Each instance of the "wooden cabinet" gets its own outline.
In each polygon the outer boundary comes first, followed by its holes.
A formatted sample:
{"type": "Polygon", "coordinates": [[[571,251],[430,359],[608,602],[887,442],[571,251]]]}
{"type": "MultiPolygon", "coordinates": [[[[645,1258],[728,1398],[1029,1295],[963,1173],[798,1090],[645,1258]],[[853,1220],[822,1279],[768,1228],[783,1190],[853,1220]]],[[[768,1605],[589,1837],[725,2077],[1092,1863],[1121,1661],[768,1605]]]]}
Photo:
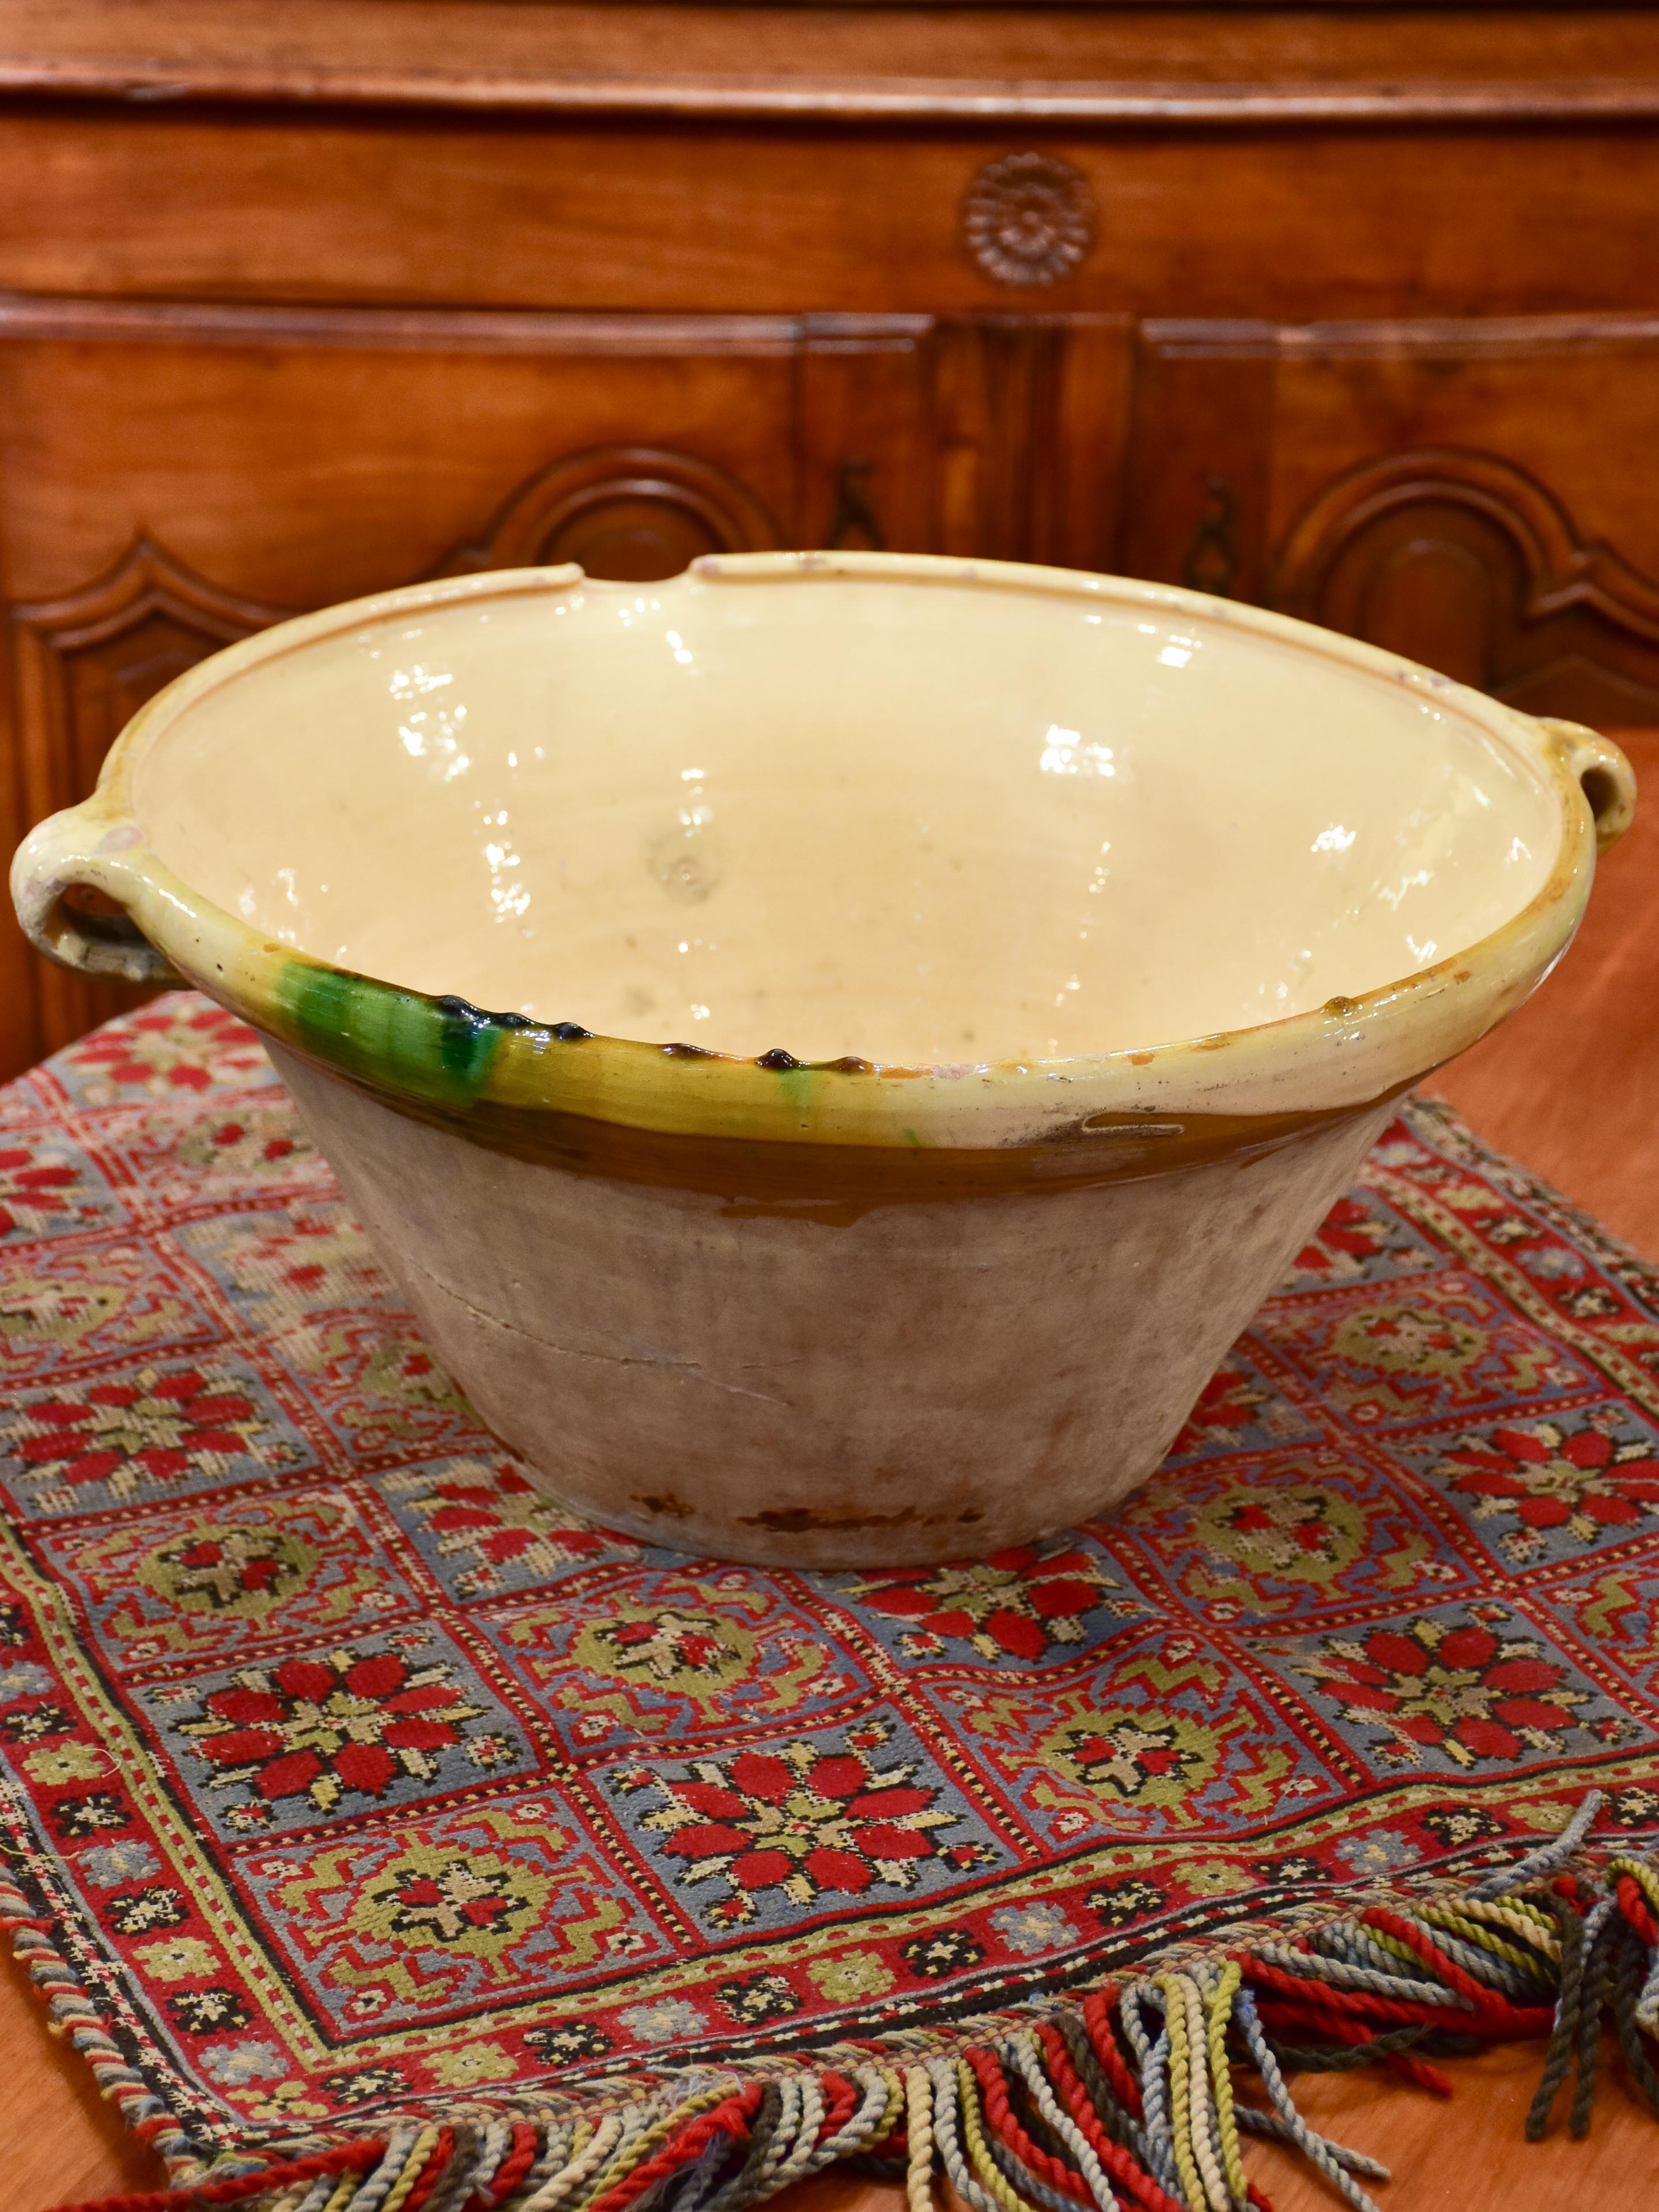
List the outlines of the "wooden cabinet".
{"type": "MultiPolygon", "coordinates": [[[[1594,7],[1127,5],[499,4],[491,0],[12,1],[0,33],[0,605],[5,653],[0,836],[81,794],[131,709],[192,660],[295,610],[462,568],[574,558],[597,574],[650,579],[707,550],[797,544],[917,548],[1128,570],[1273,605],[1395,647],[1534,709],[1625,724],[1659,719],[1659,511],[1647,475],[1659,438],[1659,14],[1594,7]]],[[[120,989],[48,970],[9,928],[0,940],[0,1073],[20,1067],[122,1003],[120,989]]]]}

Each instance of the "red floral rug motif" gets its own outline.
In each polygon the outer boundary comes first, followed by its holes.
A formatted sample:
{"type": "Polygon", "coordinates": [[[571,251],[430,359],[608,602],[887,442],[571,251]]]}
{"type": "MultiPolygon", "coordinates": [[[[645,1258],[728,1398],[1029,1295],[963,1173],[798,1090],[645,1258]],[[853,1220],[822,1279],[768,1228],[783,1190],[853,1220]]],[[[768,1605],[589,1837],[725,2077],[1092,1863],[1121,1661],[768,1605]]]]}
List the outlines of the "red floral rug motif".
{"type": "Polygon", "coordinates": [[[1369,2046],[1402,2066],[1498,2034],[1555,2035],[1540,2127],[1603,2015],[1638,2082],[1657,2095],[1659,1887],[1648,1858],[1659,1815],[1659,1276],[1433,1108],[1407,1108],[1202,1395],[1158,1477],[1116,1514],[1053,1541],[943,1567],[805,1576],[684,1556],[585,1524],[526,1480],[427,1352],[246,1029],[184,993],[100,1030],[0,1095],[0,1741],[8,1844],[0,1904],[49,2006],[177,2176],[313,2212],[741,2207],[842,2155],[941,2166],[975,2212],[1072,2204],[1222,2212],[1249,2199],[1242,2137],[1271,2124],[1364,2203],[1364,2165],[1235,2104],[1230,2081],[1369,2046]]]}

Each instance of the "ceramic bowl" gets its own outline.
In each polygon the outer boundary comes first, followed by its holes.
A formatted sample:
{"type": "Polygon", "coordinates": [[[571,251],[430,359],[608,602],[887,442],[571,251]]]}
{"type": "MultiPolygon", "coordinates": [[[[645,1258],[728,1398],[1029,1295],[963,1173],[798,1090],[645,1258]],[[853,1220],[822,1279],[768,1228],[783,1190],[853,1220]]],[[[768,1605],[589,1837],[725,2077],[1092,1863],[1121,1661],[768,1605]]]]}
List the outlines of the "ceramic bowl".
{"type": "Polygon", "coordinates": [[[1582,728],[1536,721],[1376,650],[1270,614],[1176,590],[1079,574],[921,557],[811,555],[713,557],[660,586],[611,585],[551,568],[418,586],[292,622],[219,653],[143,708],[112,751],[96,795],[33,833],[13,871],[17,910],[37,946],[93,972],[185,978],[253,1024],[429,1339],[487,1423],[550,1489],[617,1528],[696,1551],[808,1566],[933,1560],[994,1550],[1099,1511],[1151,1474],[1221,1355],[1357,1168],[1401,1092],[1523,1000],[1567,945],[1588,897],[1595,855],[1629,820],[1634,786],[1618,749],[1582,728]]]}

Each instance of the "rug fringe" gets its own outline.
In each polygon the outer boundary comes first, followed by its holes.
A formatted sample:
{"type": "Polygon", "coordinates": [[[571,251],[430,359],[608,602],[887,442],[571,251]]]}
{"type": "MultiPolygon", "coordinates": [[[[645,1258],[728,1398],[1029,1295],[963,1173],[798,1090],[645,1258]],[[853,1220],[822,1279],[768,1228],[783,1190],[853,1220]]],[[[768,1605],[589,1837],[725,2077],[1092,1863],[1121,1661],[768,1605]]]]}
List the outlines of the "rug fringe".
{"type": "MultiPolygon", "coordinates": [[[[903,2183],[910,2212],[932,2212],[937,2174],[975,2212],[1272,2212],[1243,2164],[1242,2137],[1261,2135],[1297,2149],[1355,2212],[1378,2212],[1364,2183],[1388,2179],[1384,2166],[1318,2134],[1297,2112],[1286,2072],[1376,2063],[1437,2094],[1452,2086],[1431,2061],[1498,2040],[1547,2035],[1547,2057],[1526,2133],[1540,2138],[1571,2076],[1570,2133],[1587,2133],[1604,2032],[1610,2026],[1633,2082],[1659,2114],[1659,1865],[1645,1857],[1615,1856],[1597,1874],[1572,1870],[1601,1801],[1592,1793],[1562,1833],[1510,1869],[1421,1901],[1368,1901],[1294,1937],[1170,1959],[957,2051],[938,2051],[921,2032],[847,2067],[744,2080],[702,2075],[693,2094],[630,2102],[595,2118],[482,2113],[413,2122],[270,2165],[232,2159],[170,2191],[106,2198],[58,2212],[181,2212],[191,2204],[270,2212],[740,2212],[839,2160],[859,2159],[903,2183]],[[1265,2107],[1240,2099],[1246,2082],[1265,2097],[1265,2107]]],[[[122,2101],[149,2100],[36,1923],[12,1923],[52,2004],[122,2101]]]]}

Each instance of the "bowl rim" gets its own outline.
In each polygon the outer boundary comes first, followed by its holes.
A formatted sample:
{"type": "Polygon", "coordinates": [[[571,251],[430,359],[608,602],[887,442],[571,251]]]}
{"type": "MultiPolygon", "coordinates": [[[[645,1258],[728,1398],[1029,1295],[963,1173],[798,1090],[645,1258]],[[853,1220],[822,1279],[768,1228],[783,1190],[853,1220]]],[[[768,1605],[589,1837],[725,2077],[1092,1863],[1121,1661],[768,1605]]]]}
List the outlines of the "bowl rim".
{"type": "Polygon", "coordinates": [[[1377,647],[1279,613],[1178,586],[1036,565],[908,553],[804,552],[703,556],[676,577],[643,585],[589,579],[576,564],[495,571],[406,586],[305,614],[228,647],[181,675],[139,709],[109,749],[94,794],[34,829],[12,864],[13,900],[32,943],[64,965],[139,980],[183,978],[284,1046],[399,1105],[482,1131],[518,1116],[568,1115],[664,1135],[907,1148],[1029,1146],[1069,1135],[1150,1136],[1165,1115],[1323,1115],[1392,1097],[1473,1042],[1525,998],[1568,946],[1588,898],[1596,850],[1621,835],[1634,809],[1634,777],[1616,745],[1577,725],[1537,719],[1377,647]],[[629,592],[727,580],[786,586],[872,580],[1113,602],[1269,639],[1454,708],[1492,738],[1558,801],[1560,841],[1546,878],[1527,903],[1485,936],[1413,975],[1267,1023],[1093,1054],[904,1068],[860,1060],[802,1062],[778,1049],[751,1060],[686,1044],[655,1044],[477,1008],[455,995],[416,993],[281,945],[191,890],[148,848],[134,805],[134,777],[149,750],[204,697],[341,630],[459,602],[574,590],[629,592]]]}

